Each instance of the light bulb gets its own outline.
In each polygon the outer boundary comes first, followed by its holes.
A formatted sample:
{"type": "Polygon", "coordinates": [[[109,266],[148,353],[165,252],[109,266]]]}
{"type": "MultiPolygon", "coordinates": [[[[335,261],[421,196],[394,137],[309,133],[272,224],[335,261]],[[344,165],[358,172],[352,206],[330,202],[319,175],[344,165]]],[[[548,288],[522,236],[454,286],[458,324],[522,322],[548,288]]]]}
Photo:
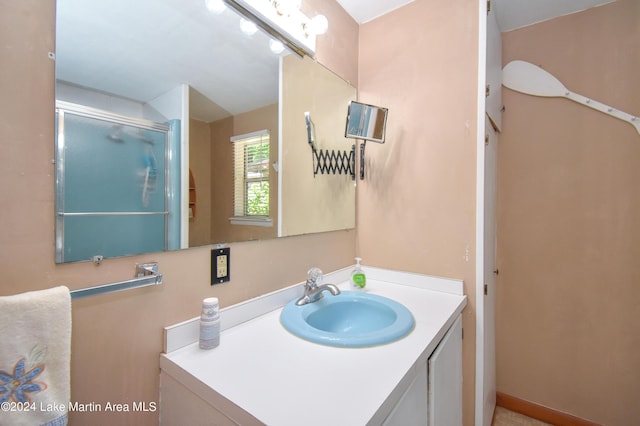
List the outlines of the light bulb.
{"type": "Polygon", "coordinates": [[[257,30],[257,26],[252,22],[243,18],[241,18],[240,25],[242,32],[249,36],[253,35],[257,30]]]}
{"type": "Polygon", "coordinates": [[[214,13],[219,13],[223,11],[226,7],[225,3],[221,0],[206,0],[206,5],[209,11],[213,12],[214,13]]]}
{"type": "Polygon", "coordinates": [[[313,32],[317,35],[323,34],[327,32],[328,28],[328,22],[327,18],[323,15],[317,15],[311,19],[310,27],[313,32]]]}
{"type": "Polygon", "coordinates": [[[284,47],[283,43],[277,40],[272,39],[269,41],[269,45],[271,50],[274,54],[279,54],[283,52],[284,51],[284,47]]]}
{"type": "Polygon", "coordinates": [[[290,16],[295,10],[299,10],[301,4],[301,0],[277,0],[273,3],[279,15],[290,16]]]}

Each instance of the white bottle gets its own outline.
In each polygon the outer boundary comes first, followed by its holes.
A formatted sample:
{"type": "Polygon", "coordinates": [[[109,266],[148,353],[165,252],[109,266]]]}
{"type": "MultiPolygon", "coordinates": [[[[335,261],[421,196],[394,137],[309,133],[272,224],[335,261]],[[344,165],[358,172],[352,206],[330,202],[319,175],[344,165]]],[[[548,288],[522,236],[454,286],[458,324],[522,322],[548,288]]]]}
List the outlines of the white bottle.
{"type": "Polygon", "coordinates": [[[360,264],[361,258],[355,257],[356,265],[351,274],[351,278],[350,280],[351,284],[351,288],[355,290],[364,290],[366,283],[366,276],[362,269],[360,264]]]}
{"type": "Polygon", "coordinates": [[[200,326],[199,347],[202,349],[212,349],[218,346],[220,341],[220,328],[219,305],[218,299],[214,297],[204,299],[202,303],[202,310],[200,322],[200,326]]]}

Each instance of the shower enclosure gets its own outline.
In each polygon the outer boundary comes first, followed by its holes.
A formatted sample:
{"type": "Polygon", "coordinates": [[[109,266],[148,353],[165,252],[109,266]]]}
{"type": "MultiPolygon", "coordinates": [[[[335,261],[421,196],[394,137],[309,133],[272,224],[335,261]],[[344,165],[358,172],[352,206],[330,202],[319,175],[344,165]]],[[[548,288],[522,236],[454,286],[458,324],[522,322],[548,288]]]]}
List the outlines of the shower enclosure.
{"type": "Polygon", "coordinates": [[[65,102],[56,102],[56,263],[70,262],[161,251],[179,248],[180,236],[180,160],[179,119],[165,124],[129,117],[65,102]]]}

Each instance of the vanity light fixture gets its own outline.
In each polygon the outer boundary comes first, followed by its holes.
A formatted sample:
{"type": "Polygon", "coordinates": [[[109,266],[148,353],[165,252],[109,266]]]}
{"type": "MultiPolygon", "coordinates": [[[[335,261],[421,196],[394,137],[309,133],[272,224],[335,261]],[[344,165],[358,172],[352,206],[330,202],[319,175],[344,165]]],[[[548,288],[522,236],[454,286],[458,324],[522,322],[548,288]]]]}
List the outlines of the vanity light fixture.
{"type": "Polygon", "coordinates": [[[283,52],[285,48],[284,44],[280,41],[279,40],[271,39],[269,42],[269,46],[271,50],[274,54],[279,54],[283,52]]]}
{"type": "Polygon", "coordinates": [[[290,50],[302,57],[306,55],[313,57],[315,53],[316,41],[316,35],[325,32],[328,27],[328,22],[325,16],[319,15],[312,20],[299,10],[301,0],[223,0],[227,5],[235,10],[247,19],[253,22],[268,34],[290,50]]]}
{"type": "Polygon", "coordinates": [[[258,29],[255,23],[247,19],[241,18],[240,23],[240,27],[242,32],[248,36],[251,36],[256,33],[258,29]]]}
{"type": "Polygon", "coordinates": [[[317,15],[311,19],[310,30],[317,35],[321,35],[326,33],[328,29],[328,19],[323,15],[317,15]]]}
{"type": "Polygon", "coordinates": [[[221,13],[226,7],[226,6],[223,0],[206,0],[206,5],[209,11],[210,11],[217,14],[217,13],[221,13]]]}
{"type": "Polygon", "coordinates": [[[301,0],[273,0],[271,2],[274,8],[275,8],[279,15],[283,15],[287,16],[291,14],[300,9],[301,5],[301,0]]]}

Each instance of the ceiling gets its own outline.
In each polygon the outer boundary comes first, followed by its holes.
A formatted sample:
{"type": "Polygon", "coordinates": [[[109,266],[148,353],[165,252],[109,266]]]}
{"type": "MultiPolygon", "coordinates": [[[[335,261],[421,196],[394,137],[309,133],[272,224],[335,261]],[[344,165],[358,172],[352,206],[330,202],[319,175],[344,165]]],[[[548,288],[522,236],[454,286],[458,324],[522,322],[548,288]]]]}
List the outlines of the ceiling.
{"type": "Polygon", "coordinates": [[[370,21],[391,11],[414,1],[415,0],[337,0],[340,5],[360,24],[370,21]]]}
{"type": "MultiPolygon", "coordinates": [[[[502,32],[508,31],[564,15],[573,13],[610,2],[615,0],[491,0],[492,9],[496,11],[498,24],[502,32]]],[[[337,0],[348,13],[359,23],[365,23],[415,0],[337,0]]]]}
{"type": "Polygon", "coordinates": [[[496,13],[496,17],[500,30],[504,32],[530,25],[561,16],[577,12],[614,1],[615,0],[504,0],[491,0],[492,6],[496,13]]]}

